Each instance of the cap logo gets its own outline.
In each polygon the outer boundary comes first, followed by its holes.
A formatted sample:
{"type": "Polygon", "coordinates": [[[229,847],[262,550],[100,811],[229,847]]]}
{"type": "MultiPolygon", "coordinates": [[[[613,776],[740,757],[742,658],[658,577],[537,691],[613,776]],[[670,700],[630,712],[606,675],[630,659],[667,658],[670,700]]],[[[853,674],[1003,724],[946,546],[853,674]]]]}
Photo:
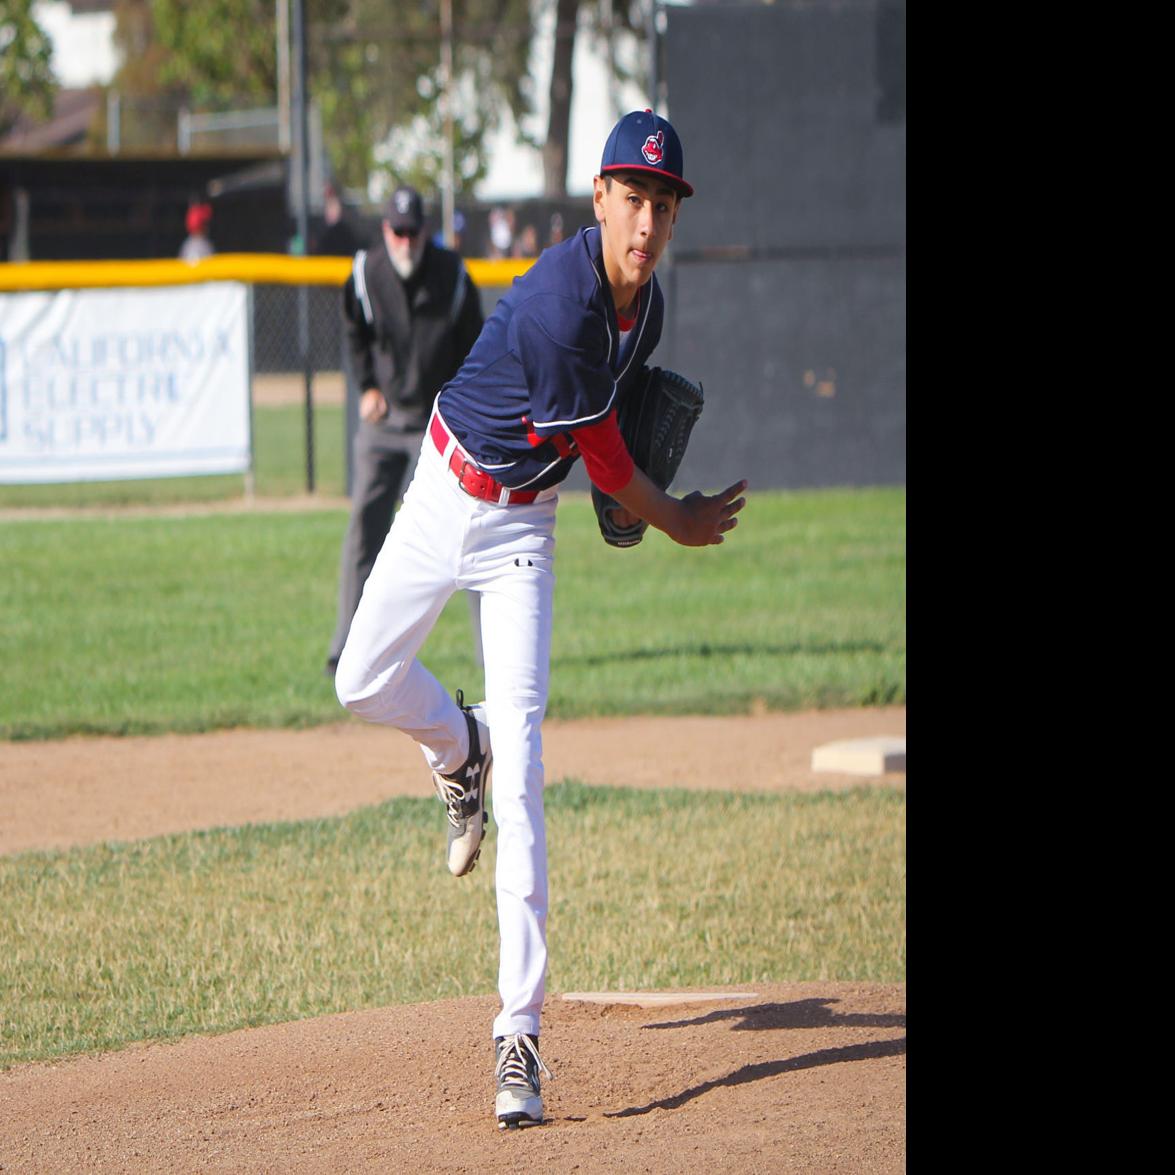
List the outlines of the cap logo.
{"type": "Polygon", "coordinates": [[[664,153],[663,149],[664,139],[664,134],[663,130],[658,130],[655,135],[648,136],[642,148],[642,154],[650,164],[657,165],[662,164],[664,153]]]}
{"type": "Polygon", "coordinates": [[[409,192],[402,190],[395,193],[395,204],[397,211],[406,215],[410,210],[411,206],[411,196],[409,192]]]}

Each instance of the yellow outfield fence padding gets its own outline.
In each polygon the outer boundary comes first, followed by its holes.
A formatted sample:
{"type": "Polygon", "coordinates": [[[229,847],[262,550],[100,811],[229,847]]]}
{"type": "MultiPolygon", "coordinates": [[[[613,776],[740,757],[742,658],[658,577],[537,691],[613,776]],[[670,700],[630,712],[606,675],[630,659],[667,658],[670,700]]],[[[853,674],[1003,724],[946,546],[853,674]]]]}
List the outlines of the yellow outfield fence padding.
{"type": "MultiPolygon", "coordinates": [[[[21,262],[0,263],[0,292],[94,288],[169,286],[221,281],[237,281],[254,284],[341,286],[351,269],[350,257],[320,256],[304,257],[278,254],[216,254],[194,264],[172,259],[21,262]]],[[[506,287],[530,268],[535,258],[493,260],[468,258],[464,263],[474,283],[480,287],[506,287]]]]}

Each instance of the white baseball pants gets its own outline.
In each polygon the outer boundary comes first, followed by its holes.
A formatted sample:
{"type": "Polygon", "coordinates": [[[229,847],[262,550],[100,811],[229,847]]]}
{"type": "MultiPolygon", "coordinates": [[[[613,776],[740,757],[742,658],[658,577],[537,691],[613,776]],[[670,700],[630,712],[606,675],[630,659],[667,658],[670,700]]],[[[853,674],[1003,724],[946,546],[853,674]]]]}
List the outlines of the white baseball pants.
{"type": "Polygon", "coordinates": [[[448,774],[461,766],[468,754],[466,721],[453,698],[416,657],[451,594],[465,588],[479,601],[487,712],[493,753],[492,812],[497,828],[496,896],[500,935],[499,986],[502,1008],[493,1025],[493,1034],[538,1033],[547,966],[546,921],[548,902],[541,726],[547,704],[554,581],[554,534],[557,494],[553,489],[533,504],[499,506],[466,495],[426,431],[416,472],[365,587],[336,671],[336,691],[342,705],[367,720],[400,729],[419,741],[429,768],[448,774]]]}

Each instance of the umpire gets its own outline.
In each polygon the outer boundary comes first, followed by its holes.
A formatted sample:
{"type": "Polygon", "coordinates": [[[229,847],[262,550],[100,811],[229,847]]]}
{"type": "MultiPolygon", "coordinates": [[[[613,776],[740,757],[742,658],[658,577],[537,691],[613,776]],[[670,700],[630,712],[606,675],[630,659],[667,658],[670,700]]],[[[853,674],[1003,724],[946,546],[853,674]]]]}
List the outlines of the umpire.
{"type": "Polygon", "coordinates": [[[457,372],[482,329],[483,319],[478,292],[457,253],[428,240],[421,196],[413,187],[401,186],[389,198],[382,217],[383,246],[357,251],[342,296],[343,326],[352,369],[360,393],[358,425],[354,440],[354,468],[351,513],[341,555],[337,624],[326,663],[326,674],[333,676],[366,580],[387,534],[410,467],[416,459],[437,391],[457,372]]]}

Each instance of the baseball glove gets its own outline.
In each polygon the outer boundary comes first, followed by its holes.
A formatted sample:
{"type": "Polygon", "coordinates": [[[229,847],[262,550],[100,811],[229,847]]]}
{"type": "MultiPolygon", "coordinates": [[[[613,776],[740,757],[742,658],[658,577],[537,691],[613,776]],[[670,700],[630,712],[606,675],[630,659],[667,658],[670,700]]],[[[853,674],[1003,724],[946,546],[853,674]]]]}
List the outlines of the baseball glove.
{"type": "MultiPolygon", "coordinates": [[[[662,490],[667,490],[679,468],[693,427],[701,413],[703,405],[703,387],[674,372],[658,368],[646,369],[646,377],[638,381],[618,406],[618,424],[626,445],[636,465],[662,490]]],[[[617,501],[593,485],[591,489],[593,503],[602,535],[608,544],[618,547],[631,547],[641,542],[648,524],[641,519],[626,528],[613,522],[613,511],[619,508],[617,501]]]]}

